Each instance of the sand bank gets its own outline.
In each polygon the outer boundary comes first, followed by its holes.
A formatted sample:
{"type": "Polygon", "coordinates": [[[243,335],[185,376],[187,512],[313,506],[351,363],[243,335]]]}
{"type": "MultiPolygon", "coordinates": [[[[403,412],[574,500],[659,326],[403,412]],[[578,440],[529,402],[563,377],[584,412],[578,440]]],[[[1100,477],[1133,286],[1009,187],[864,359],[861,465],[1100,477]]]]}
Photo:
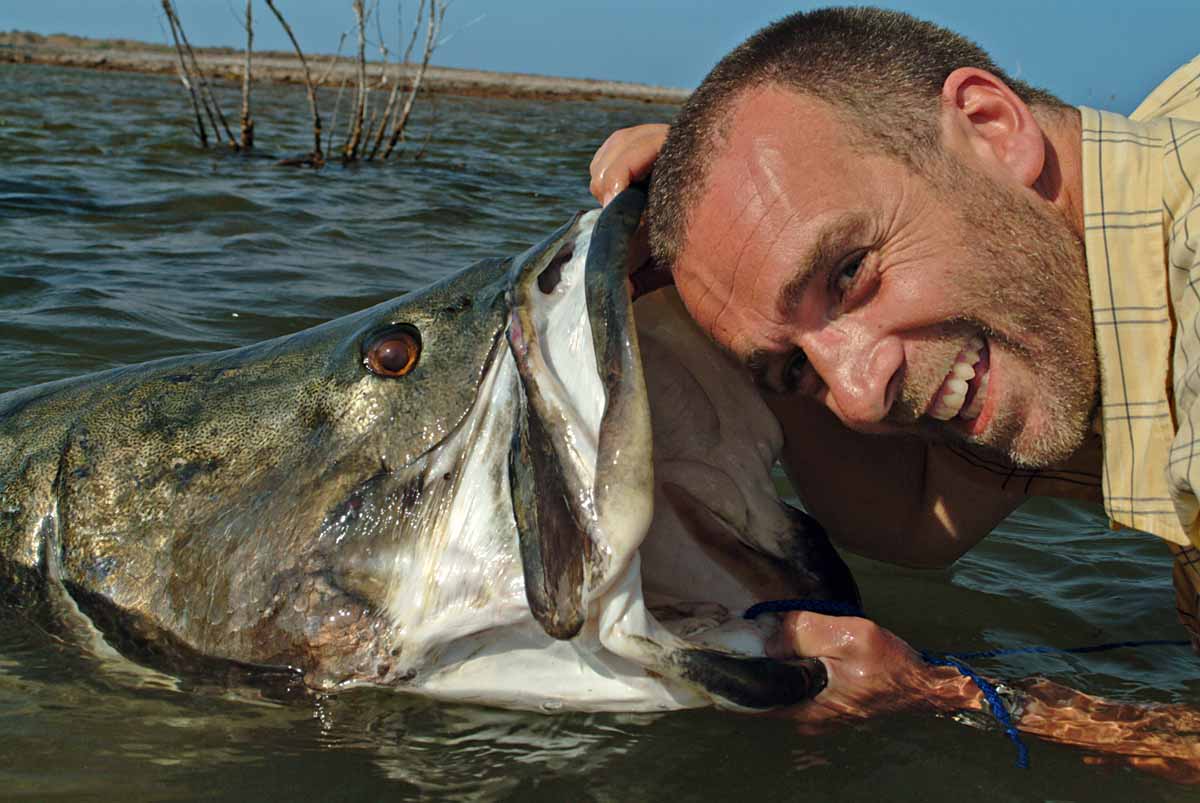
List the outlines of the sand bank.
{"type": "MultiPolygon", "coordinates": [[[[433,93],[475,96],[583,100],[610,98],[655,103],[679,104],[689,95],[688,90],[629,83],[429,66],[422,88],[433,93]]],[[[175,51],[167,46],[129,40],[105,40],[63,35],[42,36],[31,32],[0,32],[0,63],[44,64],[118,71],[173,74],[177,72],[175,51]]],[[[303,84],[303,70],[294,54],[275,51],[255,52],[251,71],[255,80],[303,84]]],[[[210,75],[240,82],[244,54],[231,48],[197,48],[197,57],[210,75]]],[[[324,85],[335,86],[355,80],[356,68],[352,60],[344,55],[331,67],[333,56],[305,53],[315,78],[327,76],[324,85]]],[[[388,66],[388,76],[398,76],[404,82],[416,67],[392,64],[388,66]]],[[[368,71],[374,81],[379,74],[380,62],[369,62],[368,71]]]]}

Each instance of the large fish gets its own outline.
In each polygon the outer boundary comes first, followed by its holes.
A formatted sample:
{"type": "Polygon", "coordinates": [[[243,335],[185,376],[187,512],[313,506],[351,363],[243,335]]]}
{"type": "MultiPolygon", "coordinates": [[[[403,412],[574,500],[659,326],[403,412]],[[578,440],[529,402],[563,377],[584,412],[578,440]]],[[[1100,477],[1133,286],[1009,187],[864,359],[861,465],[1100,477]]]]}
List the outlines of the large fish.
{"type": "Polygon", "coordinates": [[[165,359],[0,395],[0,578],[8,604],[42,612],[65,632],[174,673],[218,666],[294,678],[303,688],[324,691],[368,684],[444,698],[524,708],[610,710],[661,710],[714,704],[756,710],[805,701],[824,687],[825,671],[816,658],[783,663],[762,656],[776,620],[744,621],[739,614],[756,601],[781,597],[858,598],[851,576],[814,521],[780,503],[769,471],[780,447],[780,430],[741,371],[704,340],[669,289],[639,299],[635,315],[626,290],[626,250],[645,198],[633,189],[603,212],[579,216],[517,258],[482,262],[424,290],[296,334],[229,351],[165,359]]]}

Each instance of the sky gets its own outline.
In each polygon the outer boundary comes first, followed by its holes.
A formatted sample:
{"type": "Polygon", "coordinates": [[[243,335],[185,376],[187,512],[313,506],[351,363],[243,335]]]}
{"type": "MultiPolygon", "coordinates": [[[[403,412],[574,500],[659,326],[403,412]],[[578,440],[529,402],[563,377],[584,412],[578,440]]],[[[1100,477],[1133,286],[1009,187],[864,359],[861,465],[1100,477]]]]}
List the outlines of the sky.
{"type": "MultiPolygon", "coordinates": [[[[434,63],[448,66],[616,80],[692,88],[722,55],[760,27],[793,12],[828,4],[763,0],[742,5],[724,0],[612,0],[598,3],[575,0],[452,0],[434,63]]],[[[1068,102],[1128,112],[1168,73],[1200,52],[1200,1],[1156,2],[1051,0],[980,3],[969,0],[911,0],[875,4],[902,10],[946,26],[977,41],[1011,74],[1056,93],[1068,102]]],[[[159,0],[0,0],[0,28],[163,42],[166,37],[159,0]]],[[[354,28],[350,0],[276,0],[308,52],[336,51],[340,34],[354,28]]],[[[192,44],[242,45],[241,0],[175,0],[192,44]]],[[[380,0],[384,30],[396,52],[400,17],[410,21],[418,0],[380,0]]],[[[289,45],[263,3],[256,0],[256,48],[285,49],[289,45]]]]}

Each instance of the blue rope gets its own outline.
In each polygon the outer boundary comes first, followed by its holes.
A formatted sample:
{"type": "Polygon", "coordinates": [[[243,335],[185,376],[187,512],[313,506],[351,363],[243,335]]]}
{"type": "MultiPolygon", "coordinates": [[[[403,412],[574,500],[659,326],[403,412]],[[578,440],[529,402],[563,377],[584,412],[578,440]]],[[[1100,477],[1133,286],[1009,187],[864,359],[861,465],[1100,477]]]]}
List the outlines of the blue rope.
{"type": "Polygon", "coordinates": [[[1005,734],[1017,749],[1016,767],[1023,769],[1029,769],[1029,757],[1028,750],[1011,718],[1009,713],[995,686],[977,673],[966,664],[949,656],[938,656],[923,650],[920,654],[922,659],[934,666],[947,666],[955,668],[958,672],[971,680],[979,689],[988,703],[993,716],[1000,724],[1005,734]]]}
{"type": "MultiPolygon", "coordinates": [[[[1190,646],[1190,640],[1150,640],[1114,642],[1097,645],[1063,648],[1035,646],[972,652],[936,654],[928,651],[920,651],[921,658],[931,665],[952,667],[969,679],[980,689],[994,716],[1017,749],[1017,767],[1024,769],[1029,767],[1028,751],[995,686],[975,672],[965,661],[1021,654],[1085,654],[1123,648],[1136,648],[1154,646],[1190,646]]],[[[757,603],[746,610],[742,617],[751,620],[765,613],[780,613],[794,611],[809,611],[827,615],[866,617],[861,608],[851,604],[824,600],[792,599],[757,603]]]]}

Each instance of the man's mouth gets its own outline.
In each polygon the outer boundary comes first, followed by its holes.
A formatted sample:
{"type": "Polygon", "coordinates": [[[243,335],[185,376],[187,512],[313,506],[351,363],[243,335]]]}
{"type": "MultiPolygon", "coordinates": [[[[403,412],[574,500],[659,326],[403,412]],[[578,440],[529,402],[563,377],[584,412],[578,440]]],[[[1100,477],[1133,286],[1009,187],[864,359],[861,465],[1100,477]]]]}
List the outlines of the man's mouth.
{"type": "Polygon", "coordinates": [[[978,418],[986,402],[989,379],[989,351],[986,343],[981,337],[972,336],[959,352],[941,386],[935,394],[925,414],[937,420],[946,422],[956,419],[966,422],[971,422],[978,418]]]}

